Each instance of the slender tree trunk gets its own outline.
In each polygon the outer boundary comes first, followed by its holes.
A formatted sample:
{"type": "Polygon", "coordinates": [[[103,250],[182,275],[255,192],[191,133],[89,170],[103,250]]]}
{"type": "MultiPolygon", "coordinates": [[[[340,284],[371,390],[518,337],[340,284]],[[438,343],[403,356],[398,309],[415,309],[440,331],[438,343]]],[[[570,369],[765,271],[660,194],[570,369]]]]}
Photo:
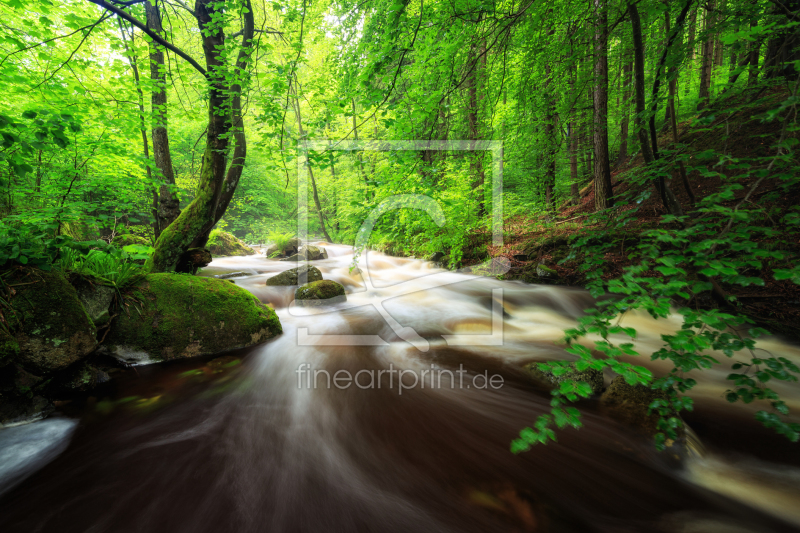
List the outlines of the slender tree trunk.
{"type": "MultiPolygon", "coordinates": [[[[749,61],[747,86],[749,87],[755,84],[757,80],[759,71],[759,59],[761,43],[760,40],[749,42],[748,47],[748,53],[749,61]]],[[[752,29],[758,26],[758,17],[750,20],[750,28],[752,29]]]]}
{"type": "MultiPolygon", "coordinates": [[[[138,66],[132,42],[130,48],[128,45],[126,32],[122,19],[118,17],[117,19],[130,66],[131,66],[138,95],[138,102],[140,121],[140,127],[142,138],[143,152],[146,162],[146,174],[149,182],[152,183],[152,175],[150,164],[149,144],[147,136],[147,132],[146,117],[144,103],[144,96],[141,86],[138,66]]],[[[158,189],[157,187],[152,190],[152,201],[151,214],[153,221],[154,238],[157,238],[159,234],[158,207],[158,189]]]]}
{"type": "MultiPolygon", "coordinates": [[[[474,45],[470,51],[468,66],[471,70],[466,79],[468,101],[467,118],[469,140],[477,141],[480,135],[479,112],[480,106],[479,83],[482,77],[483,71],[482,65],[485,54],[478,56],[484,49],[486,41],[482,41],[478,48],[477,54],[474,45]]],[[[471,174],[473,178],[472,189],[476,192],[479,204],[478,212],[481,217],[485,212],[484,194],[483,189],[485,181],[481,153],[474,152],[470,155],[472,160],[470,164],[471,174]]]]}
{"type": "MultiPolygon", "coordinates": [[[[157,217],[156,229],[156,239],[163,230],[177,218],[180,213],[180,205],[176,190],[174,174],[169,144],[168,131],[165,54],[162,46],[151,40],[150,45],[150,60],[152,87],[151,100],[153,119],[152,139],[154,162],[160,173],[159,201],[157,217]]],[[[162,25],[160,11],[157,4],[146,0],[144,4],[148,29],[161,36],[165,35],[162,25]]]]}
{"type": "MultiPolygon", "coordinates": [[[[675,108],[675,97],[677,89],[677,75],[678,71],[674,66],[670,66],[668,72],[669,72],[668,76],[669,80],[668,85],[668,103],[665,107],[665,119],[662,131],[668,129],[671,123],[672,113],[675,108]]],[[[669,36],[671,30],[670,23],[670,18],[669,11],[665,11],[665,28],[667,36],[669,36]]]]}
{"type": "Polygon", "coordinates": [[[696,109],[701,110],[707,106],[710,96],[710,89],[713,72],[714,58],[714,33],[713,33],[715,14],[714,8],[715,4],[715,0],[708,0],[705,5],[704,28],[706,34],[702,44],[701,61],[700,86],[698,95],[699,101],[696,109]]]}
{"type": "MultiPolygon", "coordinates": [[[[318,216],[319,222],[325,238],[327,242],[331,243],[333,242],[327,231],[317,187],[310,161],[306,154],[306,164],[312,184],[312,194],[318,216]]],[[[298,134],[301,139],[305,137],[305,132],[303,128],[299,97],[299,91],[297,88],[297,82],[294,85],[294,107],[298,128],[298,134]]]]}
{"type": "MultiPolygon", "coordinates": [[[[555,192],[557,144],[556,139],[556,129],[555,125],[556,117],[556,105],[555,96],[553,93],[553,82],[550,62],[545,62],[545,94],[547,109],[545,120],[545,135],[547,144],[545,168],[545,188],[546,204],[547,208],[555,212],[556,208],[555,192]]],[[[556,31],[551,27],[548,31],[548,37],[552,37],[556,31]]]]}
{"type": "MultiPolygon", "coordinates": [[[[694,63],[696,52],[696,39],[695,41],[697,22],[697,12],[698,8],[695,8],[691,11],[688,29],[687,48],[687,68],[688,72],[693,72],[694,68],[694,63]]],[[[692,76],[687,76],[684,85],[684,94],[689,95],[692,76]]]]}
{"type": "Polygon", "coordinates": [[[604,0],[594,0],[594,114],[593,118],[594,142],[594,155],[595,159],[594,170],[595,210],[601,210],[612,207],[614,203],[609,160],[607,119],[608,113],[608,71],[607,42],[607,5],[604,0]]]}
{"type": "Polygon", "coordinates": [[[630,116],[630,108],[631,88],[633,65],[632,61],[628,60],[623,67],[623,91],[622,114],[620,129],[620,148],[618,157],[615,166],[621,166],[628,160],[628,143],[630,116]]]}

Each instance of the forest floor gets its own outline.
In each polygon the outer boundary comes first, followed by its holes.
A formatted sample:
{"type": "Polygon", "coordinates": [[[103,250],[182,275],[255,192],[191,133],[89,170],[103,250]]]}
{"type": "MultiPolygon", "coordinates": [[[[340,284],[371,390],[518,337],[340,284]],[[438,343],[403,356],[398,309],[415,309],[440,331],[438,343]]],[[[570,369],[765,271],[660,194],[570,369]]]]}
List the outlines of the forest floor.
{"type": "MultiPolygon", "coordinates": [[[[554,214],[539,218],[516,217],[506,221],[505,245],[501,247],[486,246],[491,257],[506,257],[512,266],[505,278],[537,283],[543,282],[536,273],[538,265],[543,264],[558,272],[557,284],[583,286],[586,281],[585,273],[579,269],[580,261],[564,261],[570,251],[570,238],[595,228],[589,220],[595,201],[593,187],[588,187],[579,201],[565,204],[554,214]]],[[[781,121],[762,122],[761,118],[788,94],[784,88],[777,88],[759,96],[761,102],[754,107],[730,98],[723,109],[736,109],[732,112],[717,112],[710,124],[700,127],[696,118],[679,124],[679,138],[695,155],[710,149],[737,158],[766,158],[775,155],[774,146],[781,134],[781,121]]],[[[789,280],[775,281],[768,266],[761,273],[765,286],[723,286],[727,293],[737,298],[737,310],[746,314],[772,331],[800,339],[800,287],[789,280]]],[[[637,235],[647,229],[664,227],[661,218],[665,213],[658,194],[654,192],[640,204],[616,248],[605,255],[605,279],[619,277],[625,267],[634,263],[628,252],[638,243],[637,235]]],[[[637,184],[633,177],[643,165],[642,154],[636,154],[624,164],[612,169],[612,184],[615,196],[628,192],[637,193],[652,185],[637,184]]],[[[704,175],[695,170],[689,173],[689,181],[697,200],[719,190],[723,180],[718,174],[704,175]]],[[[773,218],[764,222],[772,227],[789,208],[800,204],[800,191],[795,190],[788,194],[783,193],[772,206],[773,218]]],[[[677,171],[670,184],[686,213],[691,214],[692,207],[677,171]]],[[[778,179],[765,179],[748,200],[757,205],[760,199],[778,189],[778,179]]],[[[796,236],[782,235],[776,245],[793,253],[800,253],[800,242],[796,236]]],[[[737,206],[758,178],[751,177],[739,182],[745,187],[737,191],[734,199],[724,204],[730,207],[737,206]]],[[[660,148],[668,148],[672,140],[671,132],[665,131],[659,137],[660,148]]],[[[488,242],[488,236],[475,235],[477,241],[488,242]]],[[[628,203],[622,210],[633,210],[636,205],[628,203]]],[[[474,262],[471,257],[465,257],[465,265],[474,262]]],[[[714,110],[704,113],[707,120],[714,110]]],[[[688,167],[696,166],[691,160],[688,167]]]]}

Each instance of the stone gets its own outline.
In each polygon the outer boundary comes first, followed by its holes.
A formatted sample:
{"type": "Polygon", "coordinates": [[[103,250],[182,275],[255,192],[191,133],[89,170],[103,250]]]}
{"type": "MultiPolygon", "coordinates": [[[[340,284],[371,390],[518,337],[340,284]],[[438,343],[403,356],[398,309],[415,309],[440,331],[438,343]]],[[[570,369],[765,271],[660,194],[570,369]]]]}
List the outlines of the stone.
{"type": "Polygon", "coordinates": [[[91,391],[99,384],[105,383],[110,379],[107,373],[98,369],[87,363],[83,363],[72,367],[55,378],[49,388],[50,393],[47,395],[58,397],[71,396],[77,393],[83,393],[91,391]]]}
{"type": "Polygon", "coordinates": [[[320,280],[305,284],[297,288],[295,292],[295,301],[298,306],[316,306],[337,304],[346,301],[345,288],[340,284],[331,280],[320,280]]]}
{"type": "Polygon", "coordinates": [[[307,259],[305,255],[302,255],[298,253],[278,260],[283,261],[293,261],[295,262],[304,261],[307,259]]]}
{"type": "MultiPolygon", "coordinates": [[[[54,271],[49,272],[31,268],[18,269],[4,281],[10,285],[16,285],[17,294],[10,301],[15,313],[6,313],[10,329],[14,334],[19,352],[12,358],[29,371],[38,375],[47,375],[67,367],[85,357],[95,349],[97,345],[95,325],[85,310],[75,288],[59,273],[54,271]]],[[[5,347],[6,357],[13,352],[13,343],[7,342],[12,348],[5,347]]]]}
{"type": "MultiPolygon", "coordinates": [[[[660,417],[656,412],[648,414],[649,406],[655,399],[667,399],[667,395],[662,391],[654,390],[644,385],[631,385],[621,376],[616,376],[600,399],[600,407],[607,415],[616,420],[632,427],[641,433],[651,437],[660,432],[657,426],[660,417]]],[[[682,427],[678,434],[682,435],[682,427]]]]}
{"type": "Polygon", "coordinates": [[[268,286],[287,286],[300,285],[299,280],[304,273],[306,276],[306,282],[312,282],[322,280],[322,275],[320,270],[315,267],[307,265],[303,265],[299,267],[287,270],[267,279],[265,284],[268,286]]]}
{"type": "Polygon", "coordinates": [[[290,256],[298,252],[298,251],[302,245],[302,241],[297,238],[291,238],[284,247],[282,251],[282,255],[290,256]]]}
{"type": "Polygon", "coordinates": [[[322,251],[319,247],[312,245],[303,245],[298,252],[298,255],[302,256],[307,260],[319,260],[324,258],[322,251]]]}
{"type": "Polygon", "coordinates": [[[320,247],[321,253],[321,259],[328,259],[329,256],[327,251],[324,247],[320,247]]]}
{"type": "Polygon", "coordinates": [[[263,304],[252,294],[235,284],[212,278],[163,273],[150,274],[131,288],[131,297],[138,309],[123,313],[113,321],[105,343],[111,355],[124,362],[140,364],[201,356],[256,345],[282,333],[282,328],[274,310],[263,304]]]}
{"type": "Polygon", "coordinates": [[[230,233],[219,230],[213,230],[210,235],[206,246],[212,255],[216,257],[233,256],[245,256],[257,253],[242,241],[230,233]]]}
{"type": "Polygon", "coordinates": [[[117,235],[112,239],[111,243],[120,248],[131,245],[152,246],[151,242],[144,237],[136,235],[130,234],[124,234],[122,235],[117,235]]]}
{"type": "Polygon", "coordinates": [[[228,280],[232,278],[244,277],[250,275],[246,272],[240,271],[235,272],[222,274],[221,274],[213,276],[215,279],[219,279],[228,280]]]}
{"type": "Polygon", "coordinates": [[[34,396],[31,398],[16,398],[6,401],[0,402],[0,428],[5,427],[11,427],[37,421],[42,419],[49,415],[54,409],[53,404],[45,398],[41,396],[34,396]]]}
{"type": "Polygon", "coordinates": [[[603,374],[600,370],[592,369],[587,369],[582,371],[572,368],[565,373],[558,376],[554,375],[551,371],[543,371],[538,368],[539,362],[533,362],[522,367],[526,372],[537,381],[551,385],[558,386],[564,381],[569,380],[585,382],[591,386],[593,394],[599,394],[603,392],[604,386],[603,374]]]}
{"type": "Polygon", "coordinates": [[[117,291],[112,287],[96,284],[91,284],[83,280],[77,280],[72,283],[76,288],[78,296],[85,310],[96,326],[101,326],[106,324],[110,318],[110,305],[117,291]]]}
{"type": "Polygon", "coordinates": [[[273,256],[277,257],[280,253],[277,244],[270,244],[264,251],[264,253],[265,257],[269,258],[273,258],[273,256]]]}
{"type": "Polygon", "coordinates": [[[436,252],[432,254],[431,254],[424,259],[425,261],[434,262],[441,262],[443,258],[447,255],[443,252],[436,252]]]}
{"type": "Polygon", "coordinates": [[[550,279],[558,277],[558,272],[553,269],[548,267],[542,263],[539,263],[536,268],[536,275],[541,278],[550,279]]]}

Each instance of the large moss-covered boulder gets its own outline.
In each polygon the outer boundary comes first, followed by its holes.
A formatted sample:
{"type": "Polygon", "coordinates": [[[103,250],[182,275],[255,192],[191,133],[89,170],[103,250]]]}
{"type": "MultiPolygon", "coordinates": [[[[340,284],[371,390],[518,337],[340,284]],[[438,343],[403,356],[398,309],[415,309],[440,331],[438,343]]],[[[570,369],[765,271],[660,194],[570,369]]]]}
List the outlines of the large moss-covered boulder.
{"type": "Polygon", "coordinates": [[[217,257],[230,256],[243,256],[256,254],[256,252],[242,241],[230,233],[217,230],[211,232],[208,242],[206,246],[213,256],[217,257]]]}
{"type": "Polygon", "coordinates": [[[329,305],[339,303],[346,301],[346,297],[344,287],[340,284],[331,280],[319,280],[300,286],[295,292],[295,300],[297,305],[304,306],[314,306],[329,305]]]}
{"type": "Polygon", "coordinates": [[[522,368],[536,381],[549,385],[558,386],[563,382],[568,380],[584,382],[590,385],[594,394],[598,394],[602,393],[604,386],[603,372],[590,368],[582,371],[572,368],[566,372],[557,376],[551,371],[538,369],[539,362],[531,362],[522,368]]]}
{"type": "Polygon", "coordinates": [[[150,274],[131,289],[127,297],[137,302],[114,320],[105,343],[110,353],[122,361],[134,363],[146,363],[186,358],[255,345],[282,333],[280,322],[272,309],[260,303],[257,298],[243,288],[222,280],[178,274],[150,274]]]}
{"type": "Polygon", "coordinates": [[[266,280],[266,286],[288,286],[299,285],[299,278],[302,278],[304,273],[306,277],[305,281],[309,283],[312,282],[322,280],[322,275],[320,270],[315,267],[307,265],[302,265],[302,266],[284,271],[266,280]]]}
{"type": "Polygon", "coordinates": [[[14,285],[17,292],[11,302],[14,312],[6,314],[18,347],[18,354],[14,357],[15,361],[34,374],[45,375],[67,367],[88,355],[97,346],[95,325],[87,314],[74,287],[59,273],[30,268],[16,270],[5,281],[10,285],[14,285]]]}

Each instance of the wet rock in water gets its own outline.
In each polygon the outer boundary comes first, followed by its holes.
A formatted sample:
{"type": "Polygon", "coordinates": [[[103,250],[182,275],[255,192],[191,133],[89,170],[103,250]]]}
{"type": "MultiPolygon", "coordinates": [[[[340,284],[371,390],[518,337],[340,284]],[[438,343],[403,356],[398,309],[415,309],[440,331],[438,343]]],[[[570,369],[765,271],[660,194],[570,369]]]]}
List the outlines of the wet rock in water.
{"type": "Polygon", "coordinates": [[[14,426],[34,422],[42,419],[48,416],[54,409],[53,404],[45,398],[41,396],[34,396],[30,398],[25,397],[5,398],[0,403],[0,428],[14,426]]]}
{"type": "Polygon", "coordinates": [[[98,385],[106,382],[110,379],[107,373],[87,363],[81,363],[69,369],[54,379],[52,384],[48,387],[50,391],[48,396],[59,398],[76,394],[90,391],[98,385]]]}
{"type": "Polygon", "coordinates": [[[248,273],[240,271],[236,272],[228,273],[212,276],[216,279],[228,280],[231,278],[235,278],[247,276],[249,275],[248,273]]]}
{"type": "Polygon", "coordinates": [[[327,258],[327,253],[322,254],[324,249],[313,245],[306,245],[301,247],[297,254],[307,260],[318,260],[322,259],[327,258]]]}
{"type": "MultiPolygon", "coordinates": [[[[65,368],[86,356],[97,346],[95,325],[84,309],[76,290],[60,273],[31,269],[18,269],[5,281],[10,285],[17,285],[17,292],[10,303],[15,313],[6,313],[9,329],[14,335],[18,353],[10,358],[34,374],[46,375],[65,368]]],[[[7,358],[13,352],[14,342],[6,340],[3,349],[7,358]]]]}
{"type": "Polygon", "coordinates": [[[96,326],[101,326],[106,324],[110,318],[110,313],[109,309],[115,294],[116,290],[112,287],[96,284],[90,284],[84,280],[78,279],[73,282],[80,300],[85,310],[96,326]]]}
{"type": "Polygon", "coordinates": [[[316,306],[337,304],[346,301],[346,297],[344,287],[340,284],[331,280],[319,280],[300,286],[295,292],[295,300],[297,305],[304,306],[316,306]]]}
{"type": "Polygon", "coordinates": [[[297,262],[306,260],[306,256],[304,255],[298,254],[294,254],[290,256],[278,260],[283,261],[292,261],[297,262]]]}
{"type": "Polygon", "coordinates": [[[315,267],[307,265],[302,266],[284,271],[266,280],[266,286],[285,286],[300,285],[299,281],[312,282],[322,280],[322,275],[320,270],[315,267]],[[302,279],[305,274],[305,280],[302,279]]]}
{"type": "Polygon", "coordinates": [[[132,297],[138,309],[122,314],[113,322],[105,343],[110,353],[120,360],[131,363],[146,363],[193,357],[259,344],[281,333],[282,329],[274,310],[260,303],[257,298],[243,288],[223,280],[174,274],[150,274],[132,288],[132,297]]]}
{"type": "Polygon", "coordinates": [[[435,252],[424,258],[425,261],[434,262],[441,262],[444,257],[445,257],[445,253],[443,252],[435,252]]]}
{"type": "Polygon", "coordinates": [[[206,248],[191,248],[182,254],[177,263],[175,271],[179,273],[188,273],[195,274],[197,270],[208,265],[212,260],[212,254],[206,248]]]}
{"type": "Polygon", "coordinates": [[[270,244],[264,251],[264,253],[265,257],[269,258],[273,258],[273,256],[277,256],[281,254],[278,248],[277,244],[270,244]]]}
{"type": "Polygon", "coordinates": [[[242,241],[230,233],[217,230],[213,230],[210,235],[206,246],[212,255],[216,257],[235,256],[245,256],[257,253],[242,241]]]}
{"type": "Polygon", "coordinates": [[[582,371],[572,368],[565,373],[557,376],[551,371],[544,371],[538,368],[539,362],[533,362],[522,367],[526,372],[537,381],[551,385],[558,386],[563,382],[568,380],[579,381],[589,384],[594,394],[599,394],[603,392],[604,386],[603,372],[593,369],[587,369],[582,371]]]}
{"type": "MultiPolygon", "coordinates": [[[[660,432],[657,426],[660,416],[656,413],[648,414],[650,404],[657,399],[667,399],[667,395],[663,391],[653,390],[649,387],[642,385],[631,385],[621,376],[616,376],[600,399],[600,407],[609,417],[634,428],[638,431],[651,437],[660,432]]],[[[683,429],[678,430],[679,435],[683,435],[683,429]]]]}
{"type": "Polygon", "coordinates": [[[282,251],[281,251],[283,255],[290,256],[297,253],[300,248],[303,244],[299,238],[293,238],[288,241],[286,245],[285,244],[282,251]]]}

